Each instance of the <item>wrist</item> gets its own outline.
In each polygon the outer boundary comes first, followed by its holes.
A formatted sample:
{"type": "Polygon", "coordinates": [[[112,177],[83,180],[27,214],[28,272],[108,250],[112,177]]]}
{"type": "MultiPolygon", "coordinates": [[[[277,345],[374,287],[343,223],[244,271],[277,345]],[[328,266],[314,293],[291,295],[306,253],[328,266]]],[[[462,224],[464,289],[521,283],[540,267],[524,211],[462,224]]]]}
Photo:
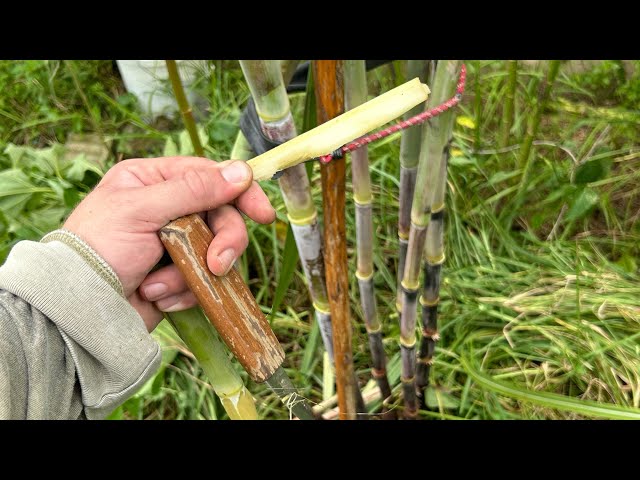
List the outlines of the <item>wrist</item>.
{"type": "Polygon", "coordinates": [[[63,228],[51,232],[45,235],[40,241],[42,243],[48,243],[54,241],[58,241],[63,243],[71,248],[99,275],[117,292],[124,297],[124,289],[122,283],[112,267],[97,252],[75,233],[63,228]]]}

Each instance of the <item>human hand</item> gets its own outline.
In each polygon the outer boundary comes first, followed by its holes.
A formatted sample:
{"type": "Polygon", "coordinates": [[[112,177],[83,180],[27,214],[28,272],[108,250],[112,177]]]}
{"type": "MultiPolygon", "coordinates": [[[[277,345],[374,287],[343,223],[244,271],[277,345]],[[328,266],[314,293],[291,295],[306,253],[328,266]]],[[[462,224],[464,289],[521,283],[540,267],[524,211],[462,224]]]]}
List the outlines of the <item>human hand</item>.
{"type": "Polygon", "coordinates": [[[217,162],[192,156],[127,160],[119,163],[109,170],[97,186],[75,209],[64,224],[64,228],[76,234],[92,247],[113,268],[124,288],[125,296],[142,317],[149,331],[153,330],[162,319],[162,311],[179,311],[195,306],[197,302],[176,266],[172,264],[149,273],[163,255],[164,249],[157,232],[172,220],[188,214],[200,212],[215,236],[208,249],[207,264],[214,275],[224,275],[248,245],[248,234],[240,211],[259,223],[272,223],[275,218],[275,212],[264,192],[252,178],[252,170],[242,161],[217,162]]]}

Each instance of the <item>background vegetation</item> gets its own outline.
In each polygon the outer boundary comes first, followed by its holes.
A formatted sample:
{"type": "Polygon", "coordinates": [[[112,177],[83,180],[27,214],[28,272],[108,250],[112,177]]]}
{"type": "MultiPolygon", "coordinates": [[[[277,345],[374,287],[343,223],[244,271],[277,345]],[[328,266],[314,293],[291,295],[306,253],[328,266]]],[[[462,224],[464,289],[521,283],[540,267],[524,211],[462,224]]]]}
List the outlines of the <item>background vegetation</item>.
{"type": "MultiPolygon", "coordinates": [[[[533,146],[534,165],[521,202],[516,199],[523,170],[518,161],[519,147],[533,112],[547,63],[519,64],[513,124],[506,148],[499,148],[508,69],[505,61],[470,61],[466,95],[458,114],[450,163],[446,224],[446,253],[440,303],[441,331],[424,418],[482,419],[616,417],[624,407],[640,408],[640,281],[638,267],[640,200],[640,62],[603,61],[585,70],[563,63],[533,146]]],[[[113,61],[60,61],[0,61],[0,264],[17,240],[36,239],[59,226],[64,217],[95,184],[110,165],[123,158],[193,153],[179,118],[163,118],[148,124],[131,94],[126,93],[113,61]],[[97,133],[109,146],[104,165],[87,155],[70,155],[63,145],[77,134],[97,133]]],[[[143,389],[112,414],[112,418],[214,419],[226,417],[201,369],[165,321],[154,334],[165,348],[163,368],[143,389]]],[[[399,155],[399,136],[371,145],[370,156],[374,192],[375,284],[392,384],[399,382],[398,327],[395,305],[399,155]]],[[[323,384],[322,346],[312,316],[300,266],[272,326],[285,348],[287,372],[306,397],[316,404],[333,392],[323,384]]],[[[205,100],[206,108],[199,112],[201,136],[209,159],[227,159],[237,132],[240,109],[249,95],[237,61],[210,61],[198,74],[194,87],[205,100]]],[[[276,182],[263,183],[280,217],[269,227],[248,223],[250,245],[241,263],[241,269],[260,305],[268,314],[279,275],[287,222],[276,182]]],[[[363,385],[370,379],[367,339],[357,295],[354,258],[354,204],[348,192],[347,212],[356,371],[363,385]]],[[[370,96],[406,81],[403,61],[369,71],[370,96]]],[[[242,372],[264,418],[288,418],[288,412],[264,386],[252,384],[242,372]]],[[[291,95],[296,122],[301,127],[304,95],[291,95]]],[[[319,171],[316,165],[312,179],[317,206],[321,212],[319,171]]]]}

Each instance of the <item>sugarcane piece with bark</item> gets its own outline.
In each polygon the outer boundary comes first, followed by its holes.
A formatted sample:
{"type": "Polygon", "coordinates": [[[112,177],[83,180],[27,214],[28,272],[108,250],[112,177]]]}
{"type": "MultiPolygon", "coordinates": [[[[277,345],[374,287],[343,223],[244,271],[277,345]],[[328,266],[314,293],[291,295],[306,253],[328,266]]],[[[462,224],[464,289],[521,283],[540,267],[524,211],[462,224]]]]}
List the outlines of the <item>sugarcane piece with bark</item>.
{"type": "Polygon", "coordinates": [[[197,213],[174,220],[161,229],[159,236],[169,254],[185,279],[205,313],[227,345],[254,381],[259,383],[266,382],[291,410],[294,415],[302,419],[313,419],[313,415],[305,399],[298,394],[281,367],[284,357],[282,348],[250,291],[238,272],[233,268],[224,276],[217,277],[209,270],[206,259],[208,247],[213,239],[213,235],[201,217],[197,213]]]}
{"type": "MultiPolygon", "coordinates": [[[[240,376],[235,370],[217,333],[199,306],[187,310],[179,312],[165,313],[165,317],[174,328],[198,361],[208,378],[216,394],[220,399],[223,407],[231,419],[244,419],[249,420],[258,418],[254,399],[246,388],[240,376]]],[[[196,155],[205,156],[197,134],[196,127],[175,61],[166,61],[169,76],[177,102],[196,155]]]]}

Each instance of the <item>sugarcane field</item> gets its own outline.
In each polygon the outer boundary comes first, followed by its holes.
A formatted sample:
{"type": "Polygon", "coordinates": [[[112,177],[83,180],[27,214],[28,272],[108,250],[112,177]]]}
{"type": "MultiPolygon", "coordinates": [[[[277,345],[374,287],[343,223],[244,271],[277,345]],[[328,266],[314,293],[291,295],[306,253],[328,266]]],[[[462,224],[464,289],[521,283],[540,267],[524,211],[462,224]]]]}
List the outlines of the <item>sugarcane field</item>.
{"type": "Polygon", "coordinates": [[[0,419],[217,420],[640,420],[640,60],[0,60],[0,419]]]}

